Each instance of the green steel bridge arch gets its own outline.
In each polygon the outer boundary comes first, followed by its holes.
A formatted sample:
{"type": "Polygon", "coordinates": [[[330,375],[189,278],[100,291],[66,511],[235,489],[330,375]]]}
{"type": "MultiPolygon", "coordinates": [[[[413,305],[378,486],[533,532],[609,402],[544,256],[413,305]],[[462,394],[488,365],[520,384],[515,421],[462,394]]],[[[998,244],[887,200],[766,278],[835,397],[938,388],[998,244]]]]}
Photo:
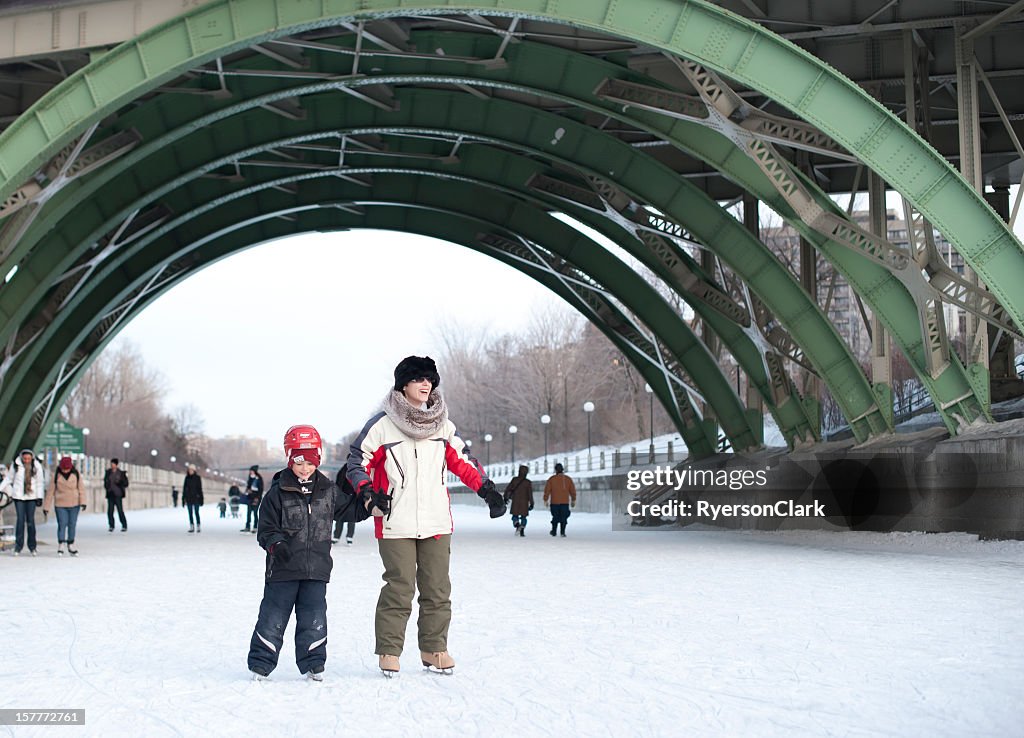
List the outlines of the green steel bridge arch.
{"type": "MultiPolygon", "coordinates": [[[[763,92],[814,125],[883,177],[944,233],[984,280],[1014,328],[1024,315],[1024,251],[1000,219],[938,154],[870,97],[821,62],[755,24],[703,2],[674,0],[615,2],[503,0],[459,5],[340,0],[228,0],[210,3],[112,50],[67,80],[0,135],[0,175],[4,196],[17,201],[22,184],[34,178],[46,185],[40,169],[81,134],[112,138],[119,125],[100,126],[102,120],[167,82],[204,63],[264,41],[307,30],[392,16],[432,16],[462,12],[544,19],[639,41],[763,92]]],[[[508,116],[495,113],[513,107],[491,100],[476,105],[479,130],[444,119],[437,132],[459,132],[549,158],[546,183],[571,194],[559,209],[567,212],[587,203],[586,182],[598,190],[597,207],[624,195],[668,215],[707,247],[718,250],[789,329],[793,339],[833,391],[859,439],[891,429],[891,410],[879,409],[880,388],[872,388],[810,297],[791,295],[793,276],[772,266],[762,247],[706,196],[635,153],[607,155],[615,140],[583,131],[571,156],[537,142],[551,131],[550,122],[518,112],[508,116]]],[[[806,177],[752,165],[750,157],[737,156],[740,145],[694,122],[700,110],[669,121],[663,114],[634,108],[614,116],[652,132],[715,166],[780,212],[825,254],[877,310],[935,398],[951,431],[957,421],[986,417],[986,398],[954,356],[945,364],[938,360],[920,321],[912,317],[914,280],[901,283],[879,267],[879,254],[865,249],[874,262],[823,236],[805,212],[780,195],[779,180],[790,176],[781,191],[807,191],[820,210],[837,210],[806,177]]],[[[118,225],[114,212],[101,221],[84,218],[77,232],[59,218],[46,222],[49,197],[34,204],[39,222],[18,213],[4,225],[18,236],[3,244],[3,271],[19,266],[18,277],[0,289],[7,345],[17,344],[17,333],[50,320],[45,299],[11,300],[26,286],[34,297],[53,289],[55,272],[42,257],[65,245],[62,264],[118,225]],[[41,223],[60,228],[51,239],[41,223]]],[[[575,84],[596,74],[656,86],[623,68],[577,54],[547,80],[536,74],[516,77],[521,65],[470,63],[466,80],[503,81],[573,102],[577,110],[614,109],[624,93],[598,95],[575,84]]],[[[22,352],[5,356],[4,394],[40,396],[49,380],[37,359],[54,354],[37,341],[22,352]]],[[[41,429],[40,408],[33,406],[34,428],[27,421],[28,404],[10,412],[3,402],[0,429],[41,429]]],[[[453,75],[448,60],[404,58],[413,67],[399,72],[453,75]]],[[[423,92],[410,98],[467,112],[469,101],[423,92]]],[[[57,190],[53,205],[107,171],[102,168],[57,190]]],[[[407,112],[372,109],[384,121],[362,126],[384,132],[407,112]]],[[[408,117],[407,128],[431,130],[438,110],[408,117]]],[[[564,53],[546,46],[542,51],[501,45],[507,57],[564,53]]],[[[296,127],[282,125],[295,110],[279,105],[280,125],[279,141],[295,133],[296,127]]],[[[748,447],[733,405],[731,438],[748,447]]],[[[555,130],[572,128],[571,119],[584,116],[569,111],[555,130]]],[[[348,105],[345,118],[360,119],[358,107],[348,105]]],[[[706,91],[716,95],[715,80],[705,75],[706,91]]],[[[90,286],[77,310],[88,309],[90,286]]],[[[129,224],[132,214],[119,212],[120,222],[129,224]]],[[[99,204],[95,194],[79,204],[99,204]]],[[[205,97],[206,113],[218,107],[205,97]]],[[[370,96],[364,107],[381,103],[370,96]]],[[[524,183],[504,182],[508,190],[524,183]]]]}
{"type": "MultiPolygon", "coordinates": [[[[774,273],[774,280],[763,288],[770,303],[773,295],[780,290],[778,282],[788,286],[793,295],[798,310],[795,315],[798,323],[798,331],[819,338],[823,335],[831,341],[811,340],[807,343],[815,348],[814,356],[826,358],[839,365],[839,369],[832,374],[846,379],[842,372],[843,368],[856,367],[847,354],[844,346],[810,300],[796,286],[776,262],[760,246],[757,242],[732,219],[723,213],[717,205],[695,190],[692,198],[703,198],[707,209],[714,217],[698,230],[707,231],[709,242],[716,229],[724,230],[740,240],[747,242],[747,251],[756,253],[743,253],[737,260],[748,264],[751,270],[751,280],[756,281],[757,270],[774,273]],[[827,347],[831,343],[834,352],[829,355],[827,347]],[[810,324],[803,328],[804,323],[810,324]]],[[[47,254],[46,261],[39,264],[40,269],[49,268],[58,274],[72,266],[71,257],[83,258],[88,249],[88,245],[94,243],[116,220],[127,212],[142,207],[140,202],[131,199],[129,204],[121,204],[120,209],[108,208],[108,212],[115,212],[115,221],[104,221],[83,237],[80,228],[71,229],[71,237],[63,232],[56,232],[43,248],[38,249],[37,254],[47,254]]],[[[198,156],[197,161],[201,163],[200,168],[187,177],[156,161],[132,169],[136,174],[157,175],[171,180],[169,187],[180,186],[184,180],[198,176],[201,171],[211,171],[217,164],[237,158],[238,154],[223,156],[211,163],[206,158],[207,147],[200,146],[195,139],[184,142],[177,150],[164,145],[159,147],[160,154],[177,160],[180,165],[183,157],[198,156]]],[[[131,198],[135,192],[144,192],[149,197],[156,197],[165,193],[152,179],[146,182],[136,182],[130,187],[106,187],[102,198],[93,197],[84,201],[90,206],[79,206],[73,210],[75,218],[88,222],[96,217],[91,205],[103,206],[107,199],[115,199],[120,195],[131,198]]],[[[370,116],[362,122],[385,123],[388,127],[381,130],[394,130],[397,121],[388,114],[370,106],[363,106],[357,111],[353,111],[351,117],[370,116]]],[[[447,106],[421,104],[413,99],[404,107],[411,111],[444,110],[447,106]]],[[[868,397],[876,415],[877,409],[870,395],[870,389],[859,370],[853,375],[854,383],[859,376],[863,390],[862,396],[868,397]]],[[[193,127],[194,136],[218,136],[215,128],[206,125],[193,127]]],[[[526,109],[517,111],[521,115],[527,115],[534,119],[547,117],[553,118],[548,114],[526,109]]],[[[276,137],[265,142],[260,150],[282,146],[283,142],[276,137]]],[[[312,113],[301,123],[307,127],[318,125],[318,116],[312,113]]],[[[306,133],[305,140],[311,136],[320,137],[338,133],[329,127],[327,133],[320,131],[314,134],[306,133]]],[[[4,397],[18,396],[19,392],[12,386],[5,391],[4,397]]],[[[478,167],[481,171],[494,170],[486,161],[480,161],[478,167]]],[[[510,111],[501,113],[506,120],[513,120],[511,105],[507,105],[510,111]]],[[[447,130],[451,128],[451,122],[430,120],[435,125],[447,123],[443,128],[447,130]]],[[[192,206],[173,203],[174,210],[186,210],[192,206]]],[[[333,122],[331,109],[325,108],[323,117],[333,122]]],[[[35,354],[30,351],[24,362],[35,362],[35,354]]],[[[420,91],[416,93],[421,96],[429,94],[437,95],[446,93],[420,91]]],[[[786,316],[786,307],[780,303],[777,311],[786,316]]],[[[51,364],[51,357],[41,361],[44,368],[51,364]]],[[[229,138],[237,143],[240,134],[236,132],[229,138]]],[[[648,172],[637,172],[645,179],[652,175],[648,172]]],[[[205,195],[199,195],[197,202],[205,202],[205,195]]],[[[593,165],[601,163],[598,156],[593,165]]],[[[457,116],[469,120],[469,115],[457,116]]],[[[295,123],[289,127],[295,132],[295,123]]],[[[678,214],[685,219],[686,215],[682,212],[678,214]]],[[[272,135],[276,136],[279,132],[275,129],[272,135]]],[[[252,130],[259,126],[247,126],[252,130]]],[[[788,428],[784,422],[781,427],[788,428]]],[[[422,112],[416,118],[422,117],[422,112]]]]}

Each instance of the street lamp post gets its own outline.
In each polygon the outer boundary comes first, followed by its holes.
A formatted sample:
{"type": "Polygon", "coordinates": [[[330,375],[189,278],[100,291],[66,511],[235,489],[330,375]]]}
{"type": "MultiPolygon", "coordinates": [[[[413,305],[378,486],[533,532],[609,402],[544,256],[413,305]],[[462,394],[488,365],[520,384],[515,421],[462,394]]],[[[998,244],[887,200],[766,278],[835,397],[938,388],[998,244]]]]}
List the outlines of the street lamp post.
{"type": "Polygon", "coordinates": [[[494,437],[489,433],[484,435],[485,442],[487,445],[487,465],[490,466],[490,444],[494,437]]]}
{"type": "Polygon", "coordinates": [[[592,468],[592,462],[591,449],[592,445],[591,436],[591,415],[595,408],[593,402],[588,401],[583,404],[583,411],[585,412],[587,419],[588,454],[588,470],[592,468]]]}
{"type": "Polygon", "coordinates": [[[540,419],[544,430],[544,472],[547,473],[548,469],[548,426],[551,421],[551,417],[547,414],[543,414],[540,419]]]}
{"type": "Polygon", "coordinates": [[[650,437],[649,458],[649,462],[654,464],[654,456],[655,452],[654,447],[653,412],[653,402],[654,400],[652,387],[648,384],[645,384],[645,391],[648,393],[650,401],[650,437]]]}
{"type": "Polygon", "coordinates": [[[170,463],[172,464],[176,463],[176,456],[174,456],[172,455],[169,459],[170,463]]]}
{"type": "Polygon", "coordinates": [[[511,435],[512,439],[511,449],[512,463],[514,466],[515,462],[515,435],[519,429],[514,425],[510,425],[508,430],[511,435]]]}
{"type": "Polygon", "coordinates": [[[88,427],[82,427],[83,441],[83,451],[82,453],[83,457],[84,471],[88,474],[90,470],[87,449],[87,441],[91,431],[88,427]]]}
{"type": "Polygon", "coordinates": [[[151,455],[153,464],[155,465],[157,456],[158,456],[158,450],[154,448],[155,449],[151,449],[150,454],[151,455]]]}
{"type": "Polygon", "coordinates": [[[124,450],[124,454],[125,458],[123,463],[126,466],[128,462],[127,453],[131,445],[129,441],[124,441],[122,445],[124,450]]]}

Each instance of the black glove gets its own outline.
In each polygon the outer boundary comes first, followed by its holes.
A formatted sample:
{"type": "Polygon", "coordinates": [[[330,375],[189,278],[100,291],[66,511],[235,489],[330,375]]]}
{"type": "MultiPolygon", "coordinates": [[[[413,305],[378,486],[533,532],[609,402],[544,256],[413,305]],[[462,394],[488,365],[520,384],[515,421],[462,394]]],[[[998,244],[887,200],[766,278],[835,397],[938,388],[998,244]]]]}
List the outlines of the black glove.
{"type": "Polygon", "coordinates": [[[286,541],[279,541],[270,547],[269,552],[276,562],[282,564],[286,564],[291,559],[292,555],[286,541]]]}
{"type": "Polygon", "coordinates": [[[37,507],[41,507],[43,504],[43,500],[38,498],[35,500],[35,504],[37,507]]]}
{"type": "Polygon", "coordinates": [[[528,505],[528,510],[531,511],[534,509],[534,503],[532,502],[531,501],[528,505]]]}
{"type": "Polygon", "coordinates": [[[44,510],[43,512],[44,518],[44,524],[47,520],[48,518],[48,511],[44,510]]]}
{"type": "Polygon", "coordinates": [[[506,504],[501,494],[497,492],[494,483],[490,480],[486,480],[477,492],[478,496],[484,499],[490,510],[490,518],[497,518],[503,516],[506,511],[506,504]]]}
{"type": "Polygon", "coordinates": [[[387,493],[373,490],[371,484],[365,484],[361,489],[361,496],[363,503],[368,509],[375,508],[383,515],[388,514],[390,510],[391,498],[387,493]]]}

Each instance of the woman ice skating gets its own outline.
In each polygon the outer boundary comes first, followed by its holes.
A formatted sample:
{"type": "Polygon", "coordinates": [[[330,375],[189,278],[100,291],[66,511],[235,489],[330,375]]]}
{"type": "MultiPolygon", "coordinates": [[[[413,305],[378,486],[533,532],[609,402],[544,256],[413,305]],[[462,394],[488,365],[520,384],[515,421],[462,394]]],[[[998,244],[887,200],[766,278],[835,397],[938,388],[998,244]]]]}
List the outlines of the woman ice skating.
{"type": "Polygon", "coordinates": [[[204,502],[201,478],[198,474],[195,465],[190,464],[183,482],[182,499],[183,504],[188,510],[189,524],[190,522],[189,533],[201,533],[200,508],[204,502]]]}
{"type": "Polygon", "coordinates": [[[451,619],[450,545],[453,526],[449,498],[443,475],[450,470],[487,502],[492,518],[505,514],[505,503],[448,418],[447,406],[439,391],[440,378],[434,361],[429,357],[408,356],[394,369],[394,383],[385,396],[383,410],[370,419],[352,445],[347,466],[347,476],[366,508],[372,510],[385,583],[380,593],[375,616],[376,647],[380,670],[389,678],[398,672],[414,590],[419,587],[418,642],[422,664],[430,670],[451,674],[455,664],[447,649],[448,632],[451,619]]]}
{"type": "Polygon", "coordinates": [[[0,491],[5,492],[12,498],[16,509],[16,525],[14,555],[19,556],[24,546],[26,534],[29,551],[35,557],[37,545],[35,521],[35,507],[42,505],[45,489],[45,484],[42,466],[31,449],[24,449],[14,461],[0,485],[0,491]]]}
{"type": "Polygon", "coordinates": [[[312,681],[322,681],[327,652],[326,588],[332,570],[331,535],[333,522],[353,508],[355,517],[365,519],[368,514],[351,494],[347,494],[317,469],[322,459],[322,442],[314,426],[300,425],[289,428],[284,437],[284,447],[288,460],[287,467],[275,475],[269,490],[263,499],[256,541],[267,551],[264,593],[250,645],[248,665],[255,681],[265,680],[278,664],[285,629],[293,608],[296,616],[295,657],[299,671],[312,681]]]}
{"type": "Polygon", "coordinates": [[[534,501],[532,483],[527,477],[529,469],[527,465],[520,465],[517,476],[513,478],[507,486],[504,493],[504,500],[510,504],[510,512],[516,536],[524,537],[529,513],[534,508],[534,501]]]}
{"type": "Polygon", "coordinates": [[[66,550],[72,556],[77,556],[78,551],[75,547],[76,529],[79,512],[85,510],[86,506],[85,486],[80,473],[69,456],[63,456],[60,461],[44,500],[43,511],[45,516],[55,508],[57,522],[58,556],[63,556],[66,550]]]}

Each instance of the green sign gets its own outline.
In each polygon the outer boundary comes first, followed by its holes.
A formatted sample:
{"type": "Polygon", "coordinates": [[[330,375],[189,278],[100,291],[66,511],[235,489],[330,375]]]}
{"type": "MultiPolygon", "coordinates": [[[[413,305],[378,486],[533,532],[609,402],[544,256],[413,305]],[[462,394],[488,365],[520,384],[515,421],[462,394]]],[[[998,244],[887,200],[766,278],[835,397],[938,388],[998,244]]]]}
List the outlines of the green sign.
{"type": "Polygon", "coordinates": [[[54,448],[66,453],[84,453],[84,435],[83,430],[63,421],[55,421],[46,436],[44,436],[40,444],[43,448],[54,448]]]}

